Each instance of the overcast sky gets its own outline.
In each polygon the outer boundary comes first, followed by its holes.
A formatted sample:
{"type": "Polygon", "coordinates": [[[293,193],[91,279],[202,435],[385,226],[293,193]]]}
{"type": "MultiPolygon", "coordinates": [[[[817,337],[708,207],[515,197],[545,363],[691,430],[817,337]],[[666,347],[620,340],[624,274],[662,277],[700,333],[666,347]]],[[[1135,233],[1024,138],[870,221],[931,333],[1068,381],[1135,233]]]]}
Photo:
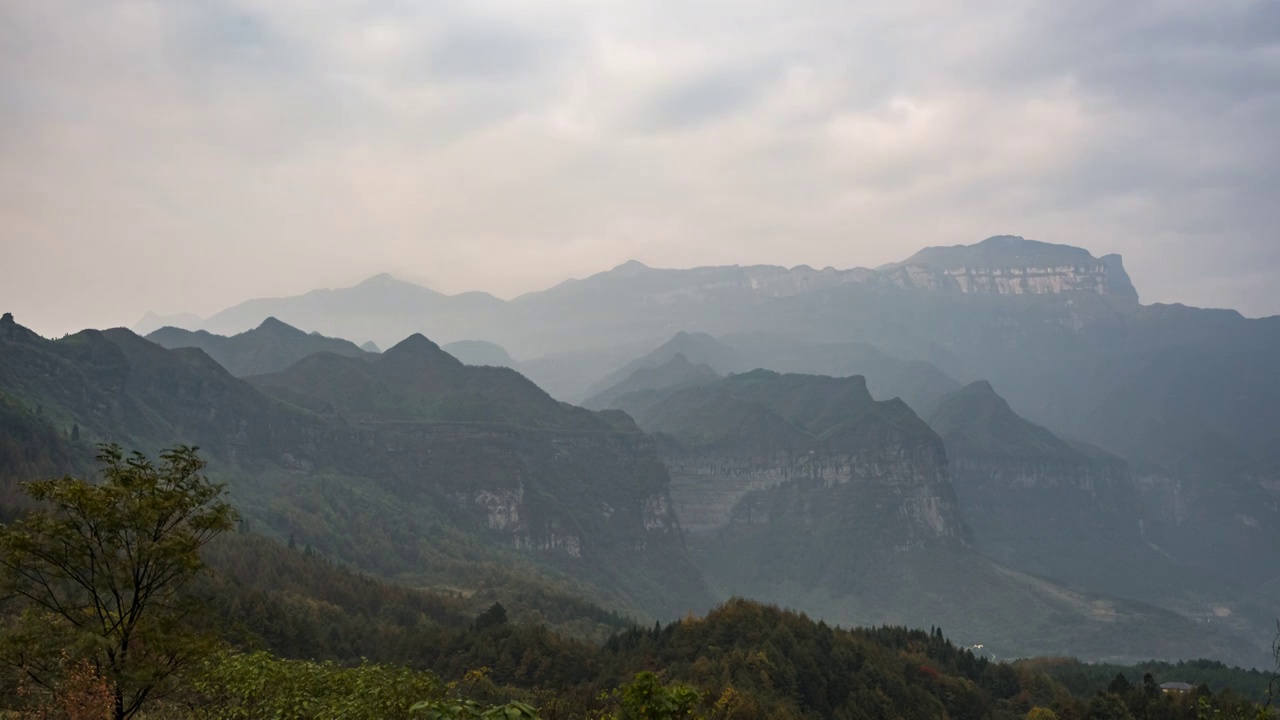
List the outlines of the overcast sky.
{"type": "Polygon", "coordinates": [[[313,0],[21,0],[0,3],[0,305],[43,333],[134,323],[145,310],[208,314],[245,299],[351,284],[383,270],[446,292],[481,289],[506,297],[635,259],[656,266],[750,263],[871,266],[903,258],[925,245],[968,243],[1003,232],[1122,254],[1144,300],[1235,307],[1252,316],[1280,311],[1280,3],[1273,0],[861,1],[837,0],[467,0],[458,2],[313,0]]]}

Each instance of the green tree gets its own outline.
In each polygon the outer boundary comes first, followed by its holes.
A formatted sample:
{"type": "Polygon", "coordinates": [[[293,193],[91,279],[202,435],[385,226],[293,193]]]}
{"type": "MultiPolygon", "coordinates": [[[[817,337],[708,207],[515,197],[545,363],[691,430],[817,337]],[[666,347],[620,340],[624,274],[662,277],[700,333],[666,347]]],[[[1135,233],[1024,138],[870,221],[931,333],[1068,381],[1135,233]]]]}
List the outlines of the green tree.
{"type": "Polygon", "coordinates": [[[1094,696],[1090,701],[1086,709],[1085,720],[1132,720],[1132,717],[1124,703],[1116,694],[1099,694],[1094,696]]]}
{"type": "Polygon", "coordinates": [[[223,498],[223,486],[209,482],[200,472],[205,465],[194,448],[180,447],[161,453],[158,464],[137,453],[126,457],[117,445],[102,445],[99,456],[103,481],[97,484],[70,477],[26,483],[25,490],[42,508],[0,529],[0,592],[12,609],[0,649],[3,660],[23,673],[23,681],[49,689],[57,688],[64,657],[86,660],[111,689],[114,720],[134,717],[147,702],[174,689],[177,673],[207,652],[211,639],[188,622],[194,605],[180,591],[203,567],[199,551],[205,544],[234,525],[235,512],[223,498]]]}
{"type": "Polygon", "coordinates": [[[689,686],[681,684],[664,685],[655,673],[645,671],[637,674],[631,683],[625,685],[615,691],[621,707],[615,720],[694,720],[695,712],[701,700],[699,693],[689,686]]]}
{"type": "Polygon", "coordinates": [[[496,602],[483,613],[476,617],[474,624],[475,629],[480,630],[506,624],[508,620],[507,614],[505,609],[500,603],[496,602]]]}
{"type": "Polygon", "coordinates": [[[1123,672],[1118,672],[1110,683],[1107,690],[1108,693],[1123,696],[1127,694],[1131,689],[1132,685],[1123,672]]]}

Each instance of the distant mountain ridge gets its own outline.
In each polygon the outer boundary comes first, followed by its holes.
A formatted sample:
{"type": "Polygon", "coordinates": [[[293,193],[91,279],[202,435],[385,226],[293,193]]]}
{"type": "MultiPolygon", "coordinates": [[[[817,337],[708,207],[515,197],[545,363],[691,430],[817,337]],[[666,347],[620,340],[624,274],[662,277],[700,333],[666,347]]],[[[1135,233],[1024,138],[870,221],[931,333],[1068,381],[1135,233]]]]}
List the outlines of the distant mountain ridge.
{"type": "Polygon", "coordinates": [[[140,335],[146,335],[165,327],[172,327],[190,330],[196,330],[203,324],[204,319],[197,315],[190,313],[182,313],[171,315],[160,315],[149,311],[133,325],[134,332],[140,335]]]}
{"type": "Polygon", "coordinates": [[[415,331],[426,331],[449,342],[465,339],[463,317],[494,331],[481,334],[501,340],[519,328],[521,318],[544,315],[550,308],[604,292],[609,296],[601,310],[628,296],[653,305],[679,305],[690,299],[774,299],[794,297],[846,285],[982,294],[1055,294],[1084,292],[1137,299],[1119,256],[1111,255],[1100,259],[1079,248],[1042,243],[1013,236],[995,236],[969,248],[927,248],[906,261],[881,268],[817,269],[802,265],[790,268],[769,265],[700,267],[688,269],[655,269],[633,261],[586,278],[567,280],[546,290],[527,293],[507,302],[481,291],[447,295],[381,273],[349,288],[315,290],[298,296],[249,300],[205,319],[200,328],[222,334],[243,332],[271,315],[299,327],[342,337],[357,337],[354,321],[375,321],[368,327],[375,341],[386,346],[415,331]]]}
{"type": "Polygon", "coordinates": [[[880,273],[905,286],[933,289],[950,289],[969,294],[1059,294],[1081,291],[1137,300],[1138,294],[1123,266],[1121,256],[1112,254],[1098,259],[1082,248],[1034,241],[1017,236],[994,236],[974,245],[925,248],[903,262],[879,268],[880,273]]]}
{"type": "Polygon", "coordinates": [[[324,402],[325,406],[352,418],[374,420],[506,423],[523,427],[608,431],[610,425],[591,412],[556,400],[514,370],[504,367],[468,366],[419,333],[415,334],[370,359],[345,357],[327,353],[314,354],[278,373],[251,378],[252,383],[268,393],[296,403],[299,395],[324,402]]]}
{"type": "Polygon", "coordinates": [[[229,337],[215,335],[206,331],[190,331],[166,326],[147,335],[147,339],[166,348],[194,347],[202,350],[233,374],[239,377],[277,372],[316,352],[328,352],[351,357],[363,357],[368,353],[350,341],[302,331],[273,318],[269,317],[254,329],[229,337]]]}
{"type": "MultiPolygon", "coordinates": [[[[938,398],[959,388],[960,384],[930,363],[922,361],[904,361],[887,355],[864,343],[802,343],[786,336],[760,333],[716,338],[706,333],[681,331],[660,346],[601,379],[588,389],[590,396],[583,404],[588,407],[607,408],[622,395],[642,389],[653,389],[675,385],[676,381],[656,382],[652,371],[665,367],[676,357],[684,357],[687,362],[706,365],[709,370],[722,375],[764,369],[780,372],[843,377],[858,375],[864,377],[872,395],[879,399],[901,398],[915,409],[927,408],[938,398]]],[[[696,384],[697,378],[684,377],[679,384],[686,385],[696,384]]],[[[679,370],[669,368],[666,372],[674,376],[679,370]]],[[[713,379],[703,373],[703,380],[713,379]]]]}
{"type": "Polygon", "coordinates": [[[503,301],[487,293],[471,292],[451,296],[392,277],[384,272],[349,288],[315,290],[299,296],[250,300],[212,315],[202,323],[202,329],[219,334],[235,334],[254,327],[267,317],[276,317],[294,326],[334,336],[350,338],[369,338],[383,346],[389,346],[414,332],[423,331],[422,321],[428,317],[435,320],[434,334],[454,337],[475,320],[504,305],[503,301]]]}
{"type": "MultiPolygon", "coordinates": [[[[1183,609],[1204,619],[1276,616],[1262,586],[1280,574],[1280,418],[1280,376],[1270,368],[1280,351],[1280,318],[1248,319],[1236,312],[1164,304],[1142,305],[1120,257],[1001,234],[970,245],[927,248],[903,261],[874,269],[749,266],[656,269],[634,262],[505,302],[494,298],[482,307],[456,298],[399,301],[378,283],[356,294],[338,290],[321,298],[291,299],[281,319],[326,334],[391,344],[417,331],[443,342],[481,337],[500,344],[522,359],[520,370],[562,400],[581,401],[616,386],[640,369],[632,363],[682,333],[701,333],[734,351],[732,364],[719,365],[692,343],[681,351],[691,363],[705,363],[720,375],[760,368],[837,376],[863,375],[874,398],[900,397],[926,417],[941,397],[977,380],[989,380],[1016,416],[1052,434],[1086,456],[1094,454],[1077,439],[1125,460],[1143,514],[1142,540],[1213,578],[1202,586],[1236,591],[1183,609]]],[[[1007,454],[990,460],[987,470],[1010,474],[1026,463],[1007,454]]],[[[1074,483],[1098,466],[1063,460],[1074,483]]],[[[644,362],[656,367],[672,359],[655,355],[644,362]]],[[[1078,496],[1063,508],[1088,508],[1078,496]]],[[[1050,478],[1039,470],[1027,477],[1050,478]]]]}
{"type": "Polygon", "coordinates": [[[602,410],[612,408],[618,399],[634,393],[651,392],[668,392],[688,387],[710,383],[720,379],[722,376],[705,363],[693,363],[682,353],[678,352],[663,364],[653,367],[644,366],[636,368],[629,376],[617,384],[594,395],[583,402],[583,406],[591,409],[602,410]]]}
{"type": "Polygon", "coordinates": [[[462,340],[444,345],[443,349],[467,365],[488,366],[495,366],[517,368],[518,364],[507,352],[504,348],[495,343],[479,340],[462,340]]]}

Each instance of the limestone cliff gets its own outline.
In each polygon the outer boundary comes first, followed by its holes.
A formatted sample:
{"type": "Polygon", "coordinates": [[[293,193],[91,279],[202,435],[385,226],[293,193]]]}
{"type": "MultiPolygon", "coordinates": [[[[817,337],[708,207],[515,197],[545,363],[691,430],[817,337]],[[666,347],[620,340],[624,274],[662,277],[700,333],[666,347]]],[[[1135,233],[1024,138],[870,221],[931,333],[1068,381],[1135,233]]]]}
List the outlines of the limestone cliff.
{"type": "Polygon", "coordinates": [[[1117,254],[1096,258],[1084,249],[1029,240],[1015,236],[995,236],[971,246],[937,247],[927,248],[898,264],[879,268],[879,279],[905,289],[957,292],[967,294],[1022,295],[1062,294],[1079,292],[1128,298],[1136,301],[1138,296],[1117,254]]]}
{"type": "Polygon", "coordinates": [[[1098,591],[1157,601],[1167,597],[1172,562],[1144,535],[1142,499],[1127,462],[1090,446],[1066,442],[1049,431],[1020,417],[989,383],[980,380],[942,399],[928,420],[945,442],[960,511],[973,530],[978,550],[1010,567],[1098,591]]]}
{"type": "Polygon", "coordinates": [[[676,512],[707,574],[725,586],[745,589],[767,579],[844,589],[855,583],[860,569],[892,562],[904,552],[968,548],[970,535],[958,516],[942,442],[902,401],[874,402],[861,377],[841,378],[781,374],[759,370],[677,392],[654,405],[636,409],[637,422],[646,429],[666,434],[662,454],[672,476],[672,496],[676,512]]]}

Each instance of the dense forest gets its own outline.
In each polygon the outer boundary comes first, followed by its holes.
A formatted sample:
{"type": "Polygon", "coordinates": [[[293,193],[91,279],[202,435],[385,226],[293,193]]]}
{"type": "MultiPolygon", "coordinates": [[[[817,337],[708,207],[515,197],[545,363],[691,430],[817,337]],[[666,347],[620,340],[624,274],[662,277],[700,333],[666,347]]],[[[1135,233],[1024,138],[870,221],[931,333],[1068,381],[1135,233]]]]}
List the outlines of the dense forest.
{"type": "Polygon", "coordinates": [[[641,628],[610,612],[563,601],[554,588],[523,587],[480,609],[490,598],[417,590],[364,576],[320,556],[312,548],[283,545],[245,529],[217,486],[202,475],[203,461],[188,447],[167,452],[156,462],[108,446],[102,451],[102,483],[66,478],[25,484],[35,507],[0,530],[0,563],[5,591],[3,608],[4,706],[13,717],[94,718],[542,717],[558,718],[1267,718],[1274,676],[1206,663],[1115,668],[1054,659],[996,663],[950,643],[941,629],[839,628],[778,608],[736,598],[701,616],[641,628]],[[1159,683],[1177,680],[1194,685],[1186,692],[1166,692],[1159,683]]]}

